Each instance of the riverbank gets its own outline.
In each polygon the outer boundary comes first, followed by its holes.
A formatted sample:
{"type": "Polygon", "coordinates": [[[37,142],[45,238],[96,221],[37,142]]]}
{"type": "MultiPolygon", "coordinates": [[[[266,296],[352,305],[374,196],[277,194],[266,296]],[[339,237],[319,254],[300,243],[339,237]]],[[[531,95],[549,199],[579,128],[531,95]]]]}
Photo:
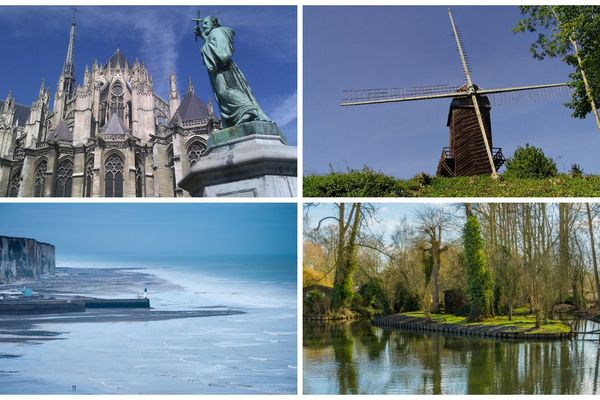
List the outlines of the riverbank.
{"type": "Polygon", "coordinates": [[[513,316],[512,322],[506,317],[493,317],[481,322],[467,322],[465,317],[448,314],[431,314],[431,320],[425,318],[424,312],[410,312],[379,317],[372,320],[372,324],[379,327],[420,332],[434,332],[466,336],[473,336],[502,339],[556,340],[568,339],[575,336],[571,327],[559,321],[551,320],[549,324],[536,328],[534,318],[527,316],[513,316]]]}

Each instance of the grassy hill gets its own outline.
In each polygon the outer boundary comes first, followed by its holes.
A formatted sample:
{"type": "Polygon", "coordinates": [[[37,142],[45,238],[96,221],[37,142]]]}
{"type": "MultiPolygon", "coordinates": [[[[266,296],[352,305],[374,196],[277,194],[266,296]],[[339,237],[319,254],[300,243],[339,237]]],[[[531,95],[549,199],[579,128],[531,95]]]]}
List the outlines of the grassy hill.
{"type": "Polygon", "coordinates": [[[456,177],[452,178],[438,177],[431,177],[426,174],[420,174],[410,179],[402,180],[366,168],[362,170],[350,170],[346,172],[334,172],[324,175],[308,175],[304,177],[303,186],[304,197],[600,197],[600,176],[592,175],[573,177],[567,174],[560,174],[552,178],[534,179],[507,178],[501,175],[495,180],[488,176],[456,177]]]}

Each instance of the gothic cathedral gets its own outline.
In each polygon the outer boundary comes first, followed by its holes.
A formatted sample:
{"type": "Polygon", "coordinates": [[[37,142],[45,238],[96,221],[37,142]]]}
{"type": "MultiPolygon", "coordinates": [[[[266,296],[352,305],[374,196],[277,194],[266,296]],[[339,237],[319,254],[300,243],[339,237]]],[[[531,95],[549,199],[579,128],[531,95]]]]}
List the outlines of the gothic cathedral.
{"type": "Polygon", "coordinates": [[[196,96],[190,78],[186,95],[180,101],[174,73],[170,74],[170,92],[168,102],[154,93],[152,79],[144,65],[136,60],[132,65],[118,49],[103,65],[95,61],[90,69],[86,66],[82,85],[78,85],[75,80],[74,51],[76,23],[72,21],[66,59],[58,84],[51,110],[49,91],[43,81],[37,98],[29,108],[16,103],[10,91],[5,101],[0,101],[0,196],[25,197],[181,197],[190,195],[178,187],[177,183],[205,151],[209,134],[215,129],[220,129],[220,122],[214,114],[210,99],[206,105],[196,96]]]}

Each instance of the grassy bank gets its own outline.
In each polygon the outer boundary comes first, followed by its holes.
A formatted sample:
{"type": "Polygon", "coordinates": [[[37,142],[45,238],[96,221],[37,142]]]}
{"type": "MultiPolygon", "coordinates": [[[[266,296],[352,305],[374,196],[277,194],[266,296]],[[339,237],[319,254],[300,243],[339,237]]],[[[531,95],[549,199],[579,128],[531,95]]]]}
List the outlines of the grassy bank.
{"type": "Polygon", "coordinates": [[[438,177],[431,177],[425,174],[421,174],[409,179],[401,180],[366,168],[362,170],[350,170],[346,172],[334,172],[324,175],[306,175],[303,182],[304,187],[303,192],[305,197],[595,197],[600,196],[600,176],[586,176],[572,177],[566,174],[561,174],[553,178],[539,179],[525,179],[513,178],[509,179],[501,176],[496,181],[489,176],[457,177],[452,178],[438,177]]]}
{"type": "MultiPolygon", "coordinates": [[[[449,324],[468,327],[469,326],[503,327],[511,330],[512,332],[526,335],[545,334],[567,334],[572,331],[569,326],[557,320],[549,320],[549,324],[542,324],[539,328],[535,328],[535,317],[531,315],[521,315],[513,316],[512,321],[509,321],[507,316],[499,316],[487,319],[481,322],[467,322],[465,317],[448,314],[432,314],[432,321],[439,324],[449,324]]],[[[418,318],[425,318],[425,313],[421,311],[413,312],[399,313],[403,316],[418,318]]]]}

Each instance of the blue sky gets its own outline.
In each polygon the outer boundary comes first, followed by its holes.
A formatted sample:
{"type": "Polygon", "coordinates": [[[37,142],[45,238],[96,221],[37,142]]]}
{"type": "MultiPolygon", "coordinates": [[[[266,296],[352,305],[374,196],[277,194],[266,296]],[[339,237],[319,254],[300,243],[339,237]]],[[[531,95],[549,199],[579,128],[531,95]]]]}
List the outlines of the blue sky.
{"type": "MultiPolygon", "coordinates": [[[[443,147],[448,146],[448,130],[446,123],[450,99],[341,108],[342,90],[387,87],[410,87],[441,84],[462,85],[465,81],[451,32],[446,6],[412,7],[379,7],[304,7],[304,171],[326,173],[331,168],[341,170],[366,166],[400,178],[410,177],[422,171],[434,174],[443,147]]],[[[530,44],[535,40],[536,34],[513,34],[512,30],[521,16],[517,6],[481,7],[452,7],[455,22],[461,30],[466,52],[470,58],[474,82],[483,88],[494,88],[549,83],[566,82],[571,69],[559,60],[536,61],[529,53],[530,44]]],[[[567,171],[573,162],[580,164],[586,173],[599,173],[596,153],[600,146],[600,136],[592,117],[582,120],[571,118],[569,109],[562,105],[569,100],[568,92],[549,99],[529,99],[527,95],[503,97],[508,104],[492,105],[492,130],[495,146],[502,147],[506,156],[512,156],[515,149],[528,143],[542,148],[547,155],[554,158],[560,171],[567,171]]]]}
{"type": "Polygon", "coordinates": [[[108,253],[112,255],[137,253],[152,254],[196,253],[201,256],[222,255],[295,255],[297,230],[296,205],[278,203],[230,204],[188,203],[184,204],[166,203],[161,204],[105,203],[1,203],[0,208],[0,235],[33,238],[39,241],[54,244],[60,257],[108,253]]]}
{"type": "MultiPolygon", "coordinates": [[[[295,7],[217,7],[210,6],[190,7],[78,7],[75,51],[76,77],[81,82],[85,65],[92,65],[96,57],[103,64],[118,47],[131,63],[137,58],[145,64],[153,77],[155,89],[160,96],[167,99],[169,85],[168,76],[171,71],[176,71],[180,95],[184,95],[187,87],[187,77],[191,76],[195,86],[195,93],[205,102],[212,94],[207,74],[199,54],[202,41],[194,42],[192,18],[198,8],[202,15],[217,15],[223,24],[236,30],[236,48],[234,58],[247,78],[255,96],[269,117],[276,121],[292,145],[297,143],[296,115],[297,61],[297,19],[295,7]]],[[[0,98],[4,98],[11,87],[18,103],[28,105],[36,98],[41,80],[45,78],[53,96],[65,58],[72,15],[71,7],[38,7],[0,7],[0,52],[3,56],[0,65],[0,98]]]]}

